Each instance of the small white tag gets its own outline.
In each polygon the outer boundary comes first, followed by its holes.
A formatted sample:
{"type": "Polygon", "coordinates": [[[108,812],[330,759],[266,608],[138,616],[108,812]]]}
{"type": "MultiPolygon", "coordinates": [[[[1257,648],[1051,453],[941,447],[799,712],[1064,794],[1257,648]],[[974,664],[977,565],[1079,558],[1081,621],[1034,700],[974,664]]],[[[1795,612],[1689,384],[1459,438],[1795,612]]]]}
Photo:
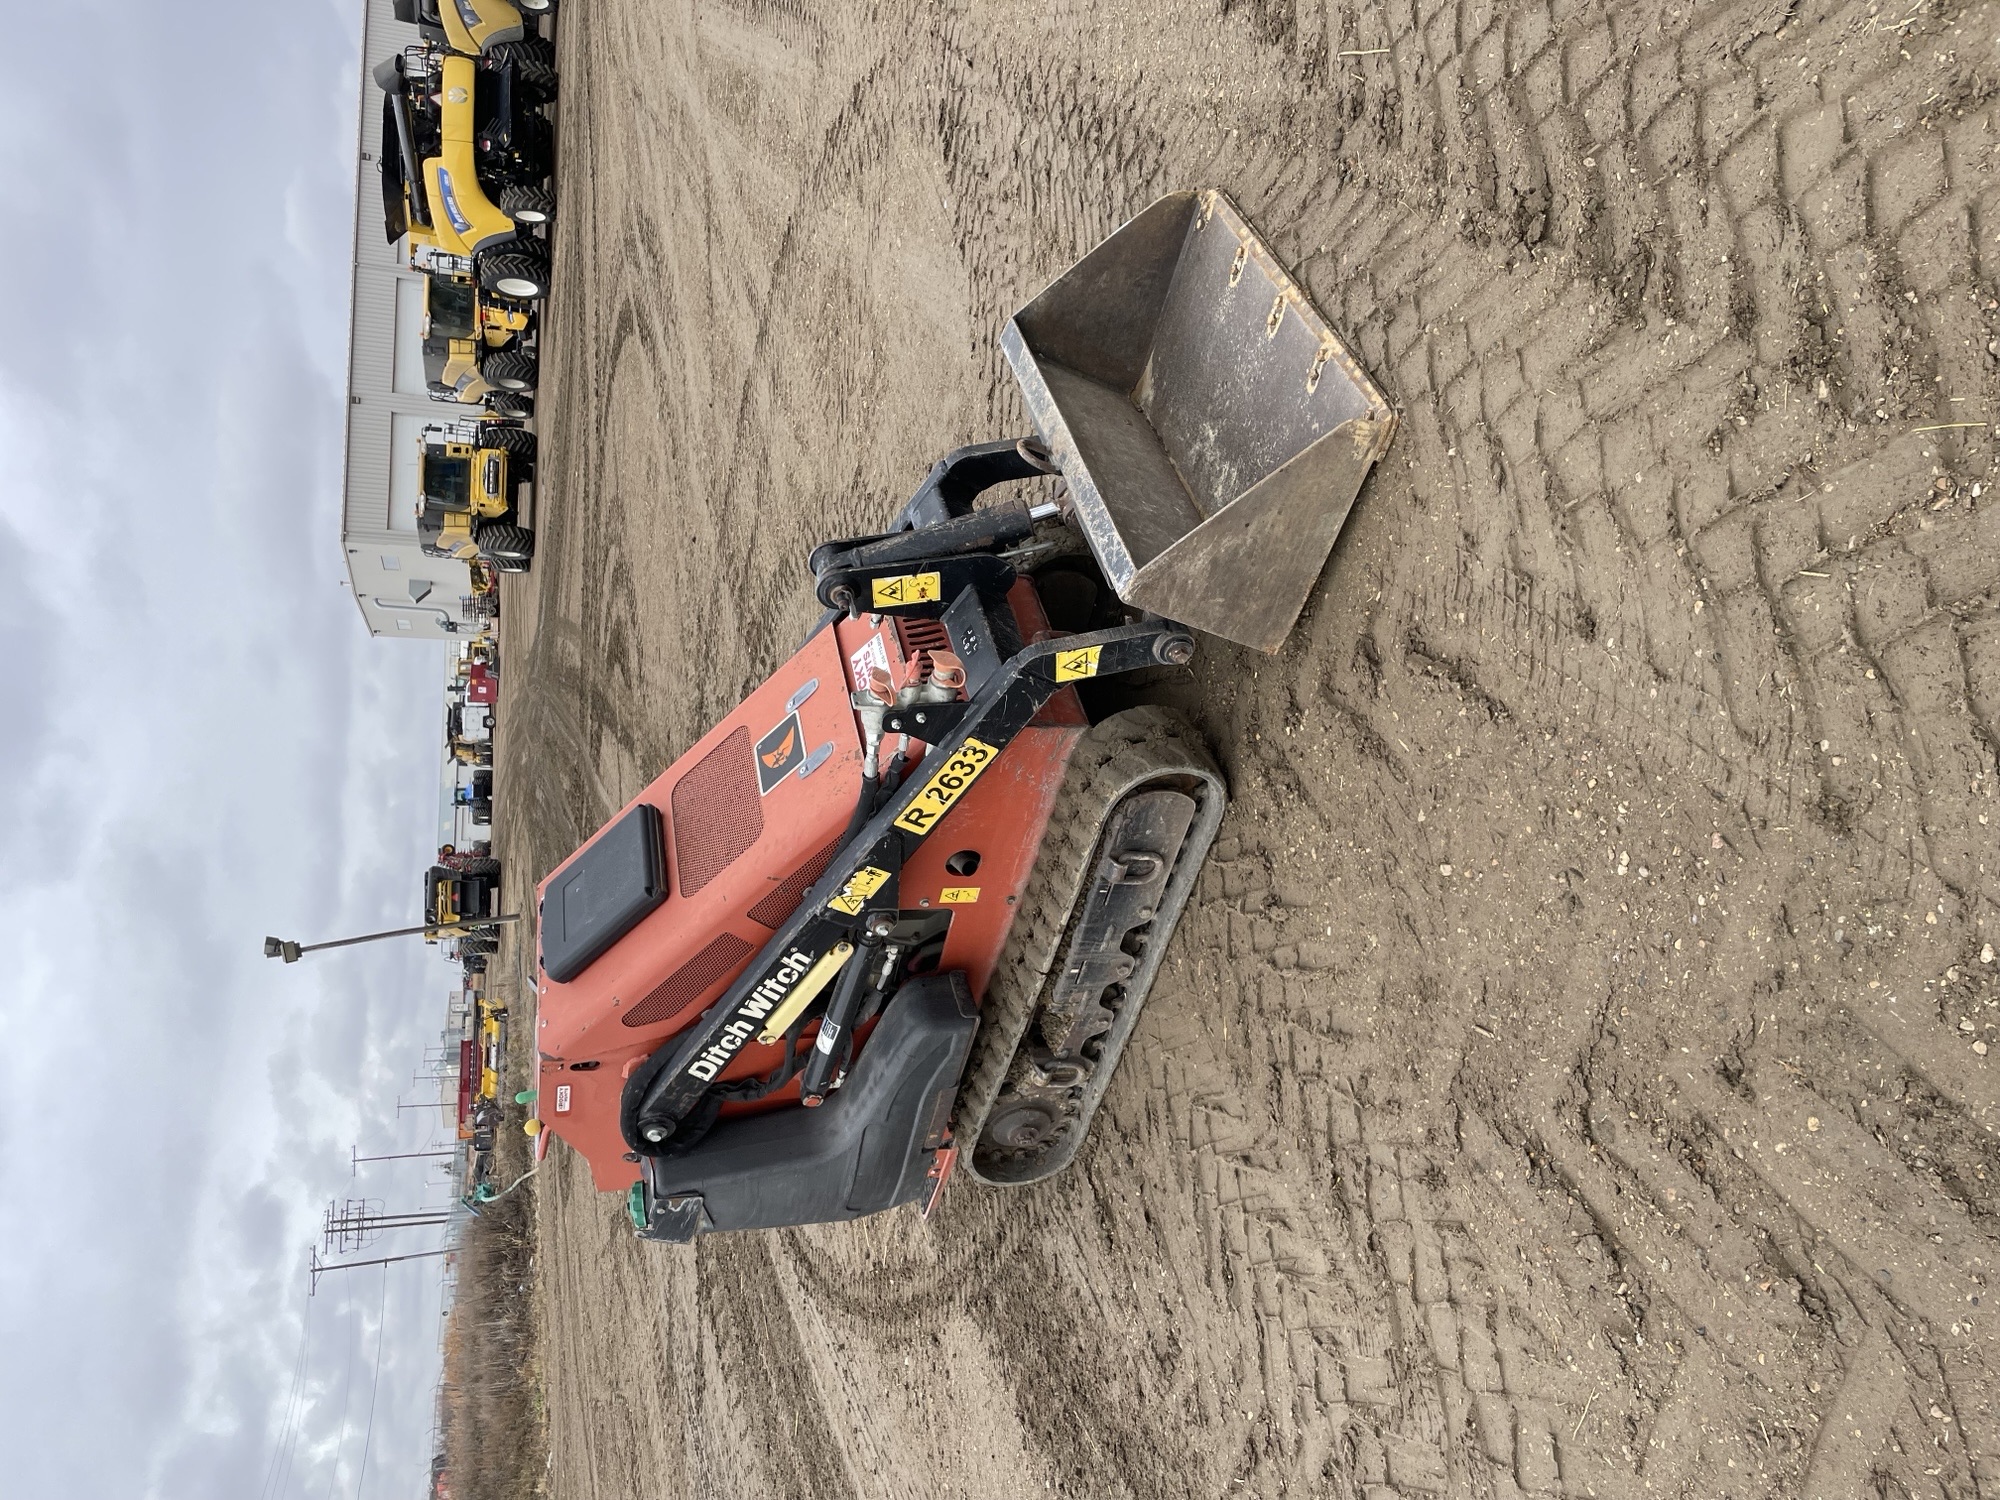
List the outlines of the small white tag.
{"type": "Polygon", "coordinates": [[[850,676],[854,692],[865,692],[869,689],[871,669],[878,669],[887,674],[889,670],[889,660],[883,636],[878,633],[869,637],[862,645],[849,655],[850,676]]]}
{"type": "Polygon", "coordinates": [[[555,1113],[562,1114],[570,1112],[572,1088],[567,1084],[557,1085],[555,1092],[555,1113]]]}

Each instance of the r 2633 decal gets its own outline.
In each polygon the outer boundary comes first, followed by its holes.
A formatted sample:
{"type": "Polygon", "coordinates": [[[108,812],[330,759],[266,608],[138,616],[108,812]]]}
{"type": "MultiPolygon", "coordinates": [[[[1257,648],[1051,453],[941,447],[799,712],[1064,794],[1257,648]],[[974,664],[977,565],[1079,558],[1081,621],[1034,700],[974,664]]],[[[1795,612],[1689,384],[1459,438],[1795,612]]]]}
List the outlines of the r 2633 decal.
{"type": "Polygon", "coordinates": [[[913,834],[927,834],[999,754],[997,748],[976,739],[968,738],[958,752],[947,758],[895,822],[895,826],[913,834]]]}

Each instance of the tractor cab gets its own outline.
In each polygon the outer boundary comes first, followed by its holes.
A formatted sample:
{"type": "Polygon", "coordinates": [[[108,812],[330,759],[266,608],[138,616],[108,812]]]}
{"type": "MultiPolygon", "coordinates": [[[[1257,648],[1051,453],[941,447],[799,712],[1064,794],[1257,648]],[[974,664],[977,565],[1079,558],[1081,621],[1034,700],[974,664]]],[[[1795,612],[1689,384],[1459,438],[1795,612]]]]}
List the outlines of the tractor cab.
{"type": "Polygon", "coordinates": [[[534,434],[510,423],[486,421],[427,427],[421,435],[416,516],[420,544],[427,555],[464,559],[485,558],[503,571],[522,571],[533,554],[533,532],[520,523],[522,487],[532,483],[535,448],[534,434]]]}
{"type": "Polygon", "coordinates": [[[449,756],[456,764],[483,767],[493,766],[494,751],[490,706],[455,703],[448,708],[446,723],[446,745],[449,756]],[[478,711],[484,721],[476,726],[467,722],[468,707],[478,711]]]}
{"type": "Polygon", "coordinates": [[[420,545],[427,555],[468,560],[478,556],[470,499],[471,471],[469,462],[463,458],[432,455],[427,444],[423,476],[416,516],[420,545]]]}
{"type": "Polygon", "coordinates": [[[499,415],[518,417],[528,415],[538,364],[528,347],[530,315],[524,307],[484,296],[473,278],[434,268],[425,276],[422,350],[429,395],[437,401],[467,405],[485,404],[499,415]]]}
{"type": "Polygon", "coordinates": [[[484,921],[493,915],[499,891],[498,877],[483,873],[466,873],[435,864],[426,873],[424,880],[424,901],[425,923],[434,930],[425,933],[427,941],[435,942],[449,930],[484,921]]]}

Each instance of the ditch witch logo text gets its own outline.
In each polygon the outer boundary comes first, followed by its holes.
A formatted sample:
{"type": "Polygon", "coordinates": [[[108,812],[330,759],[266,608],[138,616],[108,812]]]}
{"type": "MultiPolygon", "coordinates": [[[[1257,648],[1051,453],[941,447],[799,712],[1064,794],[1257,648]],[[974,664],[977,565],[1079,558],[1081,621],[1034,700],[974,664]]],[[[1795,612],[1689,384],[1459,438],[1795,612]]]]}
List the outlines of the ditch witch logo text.
{"type": "Polygon", "coordinates": [[[813,960],[807,953],[795,948],[787,953],[773,970],[755,987],[720,1033],[687,1068],[687,1075],[706,1082],[713,1081],[747,1040],[758,1032],[763,1021],[780,1003],[811,967],[813,960]]]}

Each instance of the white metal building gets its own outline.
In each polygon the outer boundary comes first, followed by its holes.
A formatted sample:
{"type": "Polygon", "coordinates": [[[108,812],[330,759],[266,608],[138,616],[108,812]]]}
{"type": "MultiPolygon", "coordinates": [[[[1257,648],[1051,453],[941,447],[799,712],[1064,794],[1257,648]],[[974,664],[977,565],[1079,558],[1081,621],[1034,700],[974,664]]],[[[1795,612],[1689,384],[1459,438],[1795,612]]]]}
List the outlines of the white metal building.
{"type": "Polygon", "coordinates": [[[385,240],[377,155],[381,144],[381,94],[371,75],[378,64],[419,39],[416,27],[393,20],[391,0],[365,0],[353,256],[353,292],[342,536],[351,585],[365,623],[375,636],[439,638],[479,627],[463,608],[472,591],[466,564],[423,554],[415,527],[419,432],[447,415],[427,398],[421,350],[422,278],[407,267],[405,246],[385,240]]]}

